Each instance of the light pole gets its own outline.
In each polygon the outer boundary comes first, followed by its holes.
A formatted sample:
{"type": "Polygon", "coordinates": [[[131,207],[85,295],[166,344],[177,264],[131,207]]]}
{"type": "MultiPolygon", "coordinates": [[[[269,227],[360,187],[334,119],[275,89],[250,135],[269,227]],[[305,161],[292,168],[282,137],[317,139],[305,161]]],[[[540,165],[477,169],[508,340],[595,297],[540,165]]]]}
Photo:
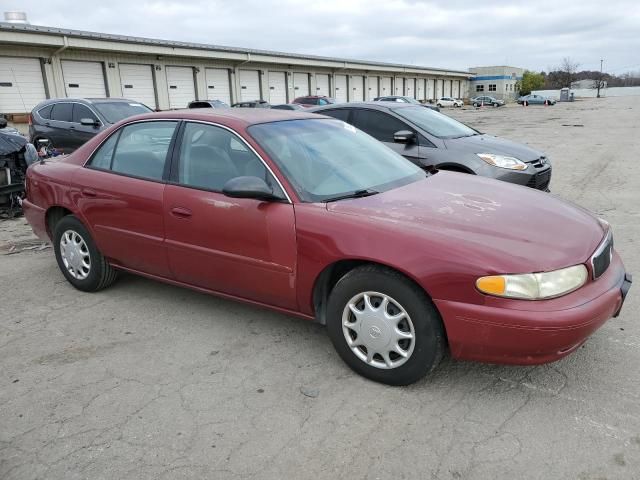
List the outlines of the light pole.
{"type": "Polygon", "coordinates": [[[597,93],[597,98],[600,98],[600,91],[602,84],[602,79],[603,63],[603,59],[601,59],[600,63],[601,63],[599,79],[598,78],[597,93]]]}

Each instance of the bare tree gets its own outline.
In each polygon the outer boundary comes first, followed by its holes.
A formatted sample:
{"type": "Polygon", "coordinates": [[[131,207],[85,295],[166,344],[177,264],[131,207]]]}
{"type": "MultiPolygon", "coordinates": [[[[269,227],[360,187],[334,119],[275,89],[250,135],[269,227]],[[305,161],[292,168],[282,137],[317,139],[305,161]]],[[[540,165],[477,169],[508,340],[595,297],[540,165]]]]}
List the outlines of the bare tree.
{"type": "Polygon", "coordinates": [[[564,57],[560,66],[557,70],[561,73],[562,83],[563,87],[571,87],[572,82],[574,81],[575,75],[580,65],[578,62],[574,62],[570,57],[564,57]]]}

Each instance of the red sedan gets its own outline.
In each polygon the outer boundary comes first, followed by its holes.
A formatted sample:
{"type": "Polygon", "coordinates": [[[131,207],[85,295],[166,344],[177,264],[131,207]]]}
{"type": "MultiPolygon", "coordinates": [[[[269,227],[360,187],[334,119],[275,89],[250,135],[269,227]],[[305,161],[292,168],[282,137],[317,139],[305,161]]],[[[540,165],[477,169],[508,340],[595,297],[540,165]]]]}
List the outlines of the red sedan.
{"type": "Polygon", "coordinates": [[[366,134],[341,121],[303,112],[240,110],[163,112],[130,118],[101,133],[67,158],[35,164],[28,171],[25,214],[36,234],[53,242],[56,258],[63,274],[74,287],[89,292],[107,288],[121,270],[270,308],[325,324],[336,350],[351,368],[369,378],[390,384],[409,384],[436,367],[447,347],[455,358],[514,364],[533,364],[557,360],[575,349],[606,320],[619,313],[631,280],[615,250],[609,225],[585,211],[545,193],[489,179],[450,172],[426,173],[366,134]]]}

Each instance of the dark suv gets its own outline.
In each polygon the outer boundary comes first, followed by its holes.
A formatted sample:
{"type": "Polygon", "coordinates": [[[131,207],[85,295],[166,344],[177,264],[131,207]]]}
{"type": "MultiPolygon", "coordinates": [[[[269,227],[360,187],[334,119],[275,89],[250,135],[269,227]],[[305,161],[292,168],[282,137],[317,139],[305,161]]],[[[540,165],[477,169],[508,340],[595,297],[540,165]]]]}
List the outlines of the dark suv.
{"type": "Polygon", "coordinates": [[[143,104],[131,100],[115,98],[95,99],[53,99],[42,102],[33,109],[30,116],[29,132],[32,143],[37,145],[39,140],[43,139],[48,140],[50,145],[65,153],[75,150],[98,133],[125,118],[132,116],[151,112],[152,110],[143,104]]]}
{"type": "Polygon", "coordinates": [[[480,132],[440,113],[409,103],[379,102],[354,103],[311,108],[307,111],[336,118],[352,125],[382,142],[390,148],[426,170],[447,170],[475,174],[543,190],[548,190],[552,171],[549,161],[545,154],[527,146],[480,132]]]}

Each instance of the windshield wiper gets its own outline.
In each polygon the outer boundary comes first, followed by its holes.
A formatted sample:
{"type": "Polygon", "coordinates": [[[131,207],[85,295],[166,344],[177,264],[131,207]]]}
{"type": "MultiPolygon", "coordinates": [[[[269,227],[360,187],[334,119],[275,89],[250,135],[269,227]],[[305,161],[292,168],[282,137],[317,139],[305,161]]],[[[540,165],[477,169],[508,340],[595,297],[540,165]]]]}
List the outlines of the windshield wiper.
{"type": "Polygon", "coordinates": [[[326,203],[345,199],[366,197],[380,193],[380,192],[370,189],[360,189],[362,190],[357,190],[353,192],[348,193],[337,196],[324,199],[322,201],[326,203]]]}

